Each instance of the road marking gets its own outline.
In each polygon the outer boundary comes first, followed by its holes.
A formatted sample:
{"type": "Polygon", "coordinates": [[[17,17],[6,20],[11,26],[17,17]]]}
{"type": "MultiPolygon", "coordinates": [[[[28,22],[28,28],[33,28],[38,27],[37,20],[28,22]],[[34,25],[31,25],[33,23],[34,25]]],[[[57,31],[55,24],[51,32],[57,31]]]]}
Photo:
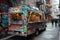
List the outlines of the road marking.
{"type": "Polygon", "coordinates": [[[6,40],[16,35],[12,35],[1,39],[0,40],[6,40]]]}

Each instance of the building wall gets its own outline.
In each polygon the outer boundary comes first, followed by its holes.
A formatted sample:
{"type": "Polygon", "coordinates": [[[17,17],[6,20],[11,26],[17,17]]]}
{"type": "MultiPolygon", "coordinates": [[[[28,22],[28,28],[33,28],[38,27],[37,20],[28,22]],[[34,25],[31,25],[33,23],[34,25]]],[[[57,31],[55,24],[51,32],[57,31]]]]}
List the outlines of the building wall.
{"type": "Polygon", "coordinates": [[[0,0],[0,11],[4,11],[7,12],[8,7],[8,3],[4,0],[0,0]]]}
{"type": "Polygon", "coordinates": [[[60,0],[59,1],[59,8],[60,6],[60,0]]]}
{"type": "Polygon", "coordinates": [[[25,3],[26,4],[30,4],[30,6],[35,6],[36,2],[35,1],[37,0],[26,0],[25,3]]]}
{"type": "Polygon", "coordinates": [[[58,16],[59,7],[58,9],[59,5],[59,0],[52,0],[52,17],[56,19],[57,17],[58,19],[57,14],[58,16]],[[56,4],[57,4],[57,5],[56,6],[56,4]]]}
{"type": "Polygon", "coordinates": [[[4,0],[0,0],[0,4],[3,3],[3,4],[7,4],[8,3],[4,0]]]}

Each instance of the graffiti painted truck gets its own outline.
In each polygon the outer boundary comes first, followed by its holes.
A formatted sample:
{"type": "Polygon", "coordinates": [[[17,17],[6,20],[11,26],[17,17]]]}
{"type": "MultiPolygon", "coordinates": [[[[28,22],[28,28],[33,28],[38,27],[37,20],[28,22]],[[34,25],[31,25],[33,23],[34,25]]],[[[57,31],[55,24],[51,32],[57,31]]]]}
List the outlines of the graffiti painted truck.
{"type": "Polygon", "coordinates": [[[44,20],[46,20],[44,18],[44,14],[40,12],[38,13],[31,11],[33,10],[28,11],[26,15],[19,9],[15,7],[11,8],[9,10],[9,16],[8,14],[9,18],[9,24],[8,31],[9,29],[8,33],[10,34],[14,34],[22,36],[27,36],[33,34],[38,35],[40,33],[38,32],[46,29],[46,28],[44,20]]]}

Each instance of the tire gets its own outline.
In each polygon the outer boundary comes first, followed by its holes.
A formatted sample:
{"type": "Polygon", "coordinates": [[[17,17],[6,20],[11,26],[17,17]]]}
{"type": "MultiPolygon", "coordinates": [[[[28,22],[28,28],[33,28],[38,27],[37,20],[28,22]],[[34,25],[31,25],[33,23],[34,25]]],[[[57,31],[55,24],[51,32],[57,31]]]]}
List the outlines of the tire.
{"type": "Polygon", "coordinates": [[[47,25],[44,26],[47,27],[47,25]]]}
{"type": "Polygon", "coordinates": [[[0,33],[1,38],[5,37],[5,32],[3,31],[1,32],[0,33]]]}
{"type": "Polygon", "coordinates": [[[47,30],[46,29],[45,27],[43,31],[47,30]]]}
{"type": "Polygon", "coordinates": [[[39,34],[39,30],[36,30],[35,32],[35,36],[38,36],[39,34]]]}

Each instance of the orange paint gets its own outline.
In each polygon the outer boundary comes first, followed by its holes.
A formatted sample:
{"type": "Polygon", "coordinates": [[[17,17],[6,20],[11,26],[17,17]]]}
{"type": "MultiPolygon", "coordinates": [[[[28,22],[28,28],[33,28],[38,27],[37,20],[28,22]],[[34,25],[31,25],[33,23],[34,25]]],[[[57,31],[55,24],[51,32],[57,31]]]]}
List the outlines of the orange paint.
{"type": "Polygon", "coordinates": [[[14,25],[14,29],[18,28],[17,27],[17,25],[14,25]]]}

